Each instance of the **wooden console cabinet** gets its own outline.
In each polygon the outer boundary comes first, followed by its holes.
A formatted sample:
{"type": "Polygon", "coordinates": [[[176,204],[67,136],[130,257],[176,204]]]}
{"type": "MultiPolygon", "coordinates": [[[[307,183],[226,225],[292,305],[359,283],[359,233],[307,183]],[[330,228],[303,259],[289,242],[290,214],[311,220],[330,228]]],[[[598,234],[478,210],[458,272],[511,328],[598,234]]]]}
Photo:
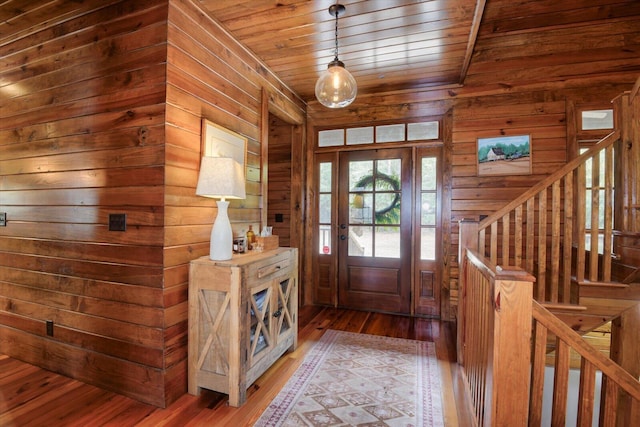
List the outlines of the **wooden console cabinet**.
{"type": "Polygon", "coordinates": [[[197,395],[204,388],[228,394],[230,406],[241,406],[246,399],[246,389],[283,354],[288,350],[293,350],[297,347],[298,312],[298,256],[296,248],[279,248],[271,251],[236,255],[229,261],[212,261],[207,256],[191,261],[189,281],[189,309],[188,388],[190,394],[197,395]]]}

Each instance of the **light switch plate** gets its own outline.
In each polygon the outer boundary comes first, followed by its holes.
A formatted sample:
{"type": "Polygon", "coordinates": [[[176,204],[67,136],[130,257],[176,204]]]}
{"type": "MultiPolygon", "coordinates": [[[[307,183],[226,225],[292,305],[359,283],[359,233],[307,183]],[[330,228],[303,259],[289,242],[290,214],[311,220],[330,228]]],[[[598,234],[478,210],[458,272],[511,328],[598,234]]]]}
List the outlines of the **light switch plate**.
{"type": "Polygon", "coordinates": [[[122,213],[117,214],[109,214],[109,231],[126,231],[126,214],[122,213]]]}

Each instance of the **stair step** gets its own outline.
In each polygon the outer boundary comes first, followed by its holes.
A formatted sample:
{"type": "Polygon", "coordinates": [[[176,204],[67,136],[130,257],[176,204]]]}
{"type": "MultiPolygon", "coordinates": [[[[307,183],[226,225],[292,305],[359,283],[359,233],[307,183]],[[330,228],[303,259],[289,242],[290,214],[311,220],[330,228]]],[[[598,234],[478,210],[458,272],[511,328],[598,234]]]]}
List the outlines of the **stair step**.
{"type": "Polygon", "coordinates": [[[621,289],[628,288],[629,284],[622,283],[616,282],[608,282],[592,281],[588,280],[578,281],[574,279],[573,281],[577,283],[579,286],[590,287],[601,287],[608,288],[621,289]]]}
{"type": "Polygon", "coordinates": [[[554,312],[558,311],[569,312],[579,312],[587,310],[586,306],[568,303],[562,303],[542,302],[541,305],[550,311],[554,312]]]}
{"type": "Polygon", "coordinates": [[[551,311],[557,318],[561,320],[572,329],[582,335],[601,327],[602,325],[607,323],[611,319],[610,317],[590,314],[586,311],[551,311]]]}
{"type": "Polygon", "coordinates": [[[599,315],[605,317],[614,318],[624,311],[639,304],[638,300],[630,299],[624,299],[606,298],[598,296],[594,297],[580,296],[580,303],[588,307],[588,311],[590,314],[599,315]]]}

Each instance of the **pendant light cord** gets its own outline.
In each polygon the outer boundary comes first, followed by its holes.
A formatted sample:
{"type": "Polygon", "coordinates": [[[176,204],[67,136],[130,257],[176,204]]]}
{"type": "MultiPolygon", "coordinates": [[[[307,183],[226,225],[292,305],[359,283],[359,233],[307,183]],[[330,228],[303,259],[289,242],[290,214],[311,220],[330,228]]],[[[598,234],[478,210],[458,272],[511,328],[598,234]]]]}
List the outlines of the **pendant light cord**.
{"type": "Polygon", "coordinates": [[[338,58],[338,21],[339,11],[337,7],[336,9],[335,18],[335,56],[334,60],[336,61],[340,60],[338,58]]]}

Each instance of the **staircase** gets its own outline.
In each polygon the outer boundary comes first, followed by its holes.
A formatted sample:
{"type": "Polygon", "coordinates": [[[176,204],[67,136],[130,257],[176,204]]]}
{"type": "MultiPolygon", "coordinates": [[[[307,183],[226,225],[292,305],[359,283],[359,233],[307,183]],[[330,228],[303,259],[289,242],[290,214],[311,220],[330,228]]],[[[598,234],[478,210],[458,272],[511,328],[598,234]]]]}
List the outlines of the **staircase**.
{"type": "MultiPolygon", "coordinates": [[[[487,328],[498,322],[501,293],[494,286],[509,283],[509,277],[501,281],[496,279],[501,271],[521,271],[535,278],[532,286],[534,323],[545,329],[544,335],[534,335],[538,360],[553,351],[557,372],[566,372],[569,368],[568,342],[580,355],[580,363],[599,361],[602,370],[613,362],[620,364],[607,380],[607,411],[618,411],[617,423],[607,424],[608,419],[616,419],[616,415],[600,413],[601,425],[617,425],[629,421],[640,421],[640,405],[637,400],[640,365],[638,332],[640,325],[640,143],[637,125],[640,115],[640,99],[634,97],[635,90],[614,100],[615,121],[617,129],[590,149],[501,209],[479,222],[461,222],[460,229],[461,294],[463,300],[470,290],[464,288],[477,285],[488,287],[483,296],[498,295],[476,310],[495,310],[494,318],[484,319],[487,328]],[[611,322],[610,360],[579,342],[556,324],[554,319],[560,320],[579,335],[585,335],[611,322]],[[619,383],[611,384],[621,379],[628,394],[623,400],[616,398],[619,383]],[[552,328],[564,337],[553,335],[547,337],[547,328],[552,328]],[[477,280],[478,271],[490,279],[477,280]],[[601,221],[599,212],[604,212],[604,227],[601,221]],[[469,278],[467,268],[476,269],[469,278]],[[470,265],[462,265],[463,261],[471,258],[470,265]],[[604,157],[604,169],[599,167],[604,157]]],[[[476,304],[469,299],[460,302],[459,319],[459,363],[465,364],[463,352],[469,338],[467,327],[478,328],[464,320],[465,313],[485,318],[465,309],[464,304],[476,304]]],[[[532,373],[531,407],[536,415],[540,412],[536,379],[532,373]]],[[[556,395],[554,390],[554,425],[561,425],[562,403],[556,408],[556,395]]],[[[566,385],[559,402],[566,401],[566,385]]],[[[499,332],[494,329],[487,332],[490,336],[499,332]]],[[[488,361],[499,359],[494,353],[488,361]]]]}

